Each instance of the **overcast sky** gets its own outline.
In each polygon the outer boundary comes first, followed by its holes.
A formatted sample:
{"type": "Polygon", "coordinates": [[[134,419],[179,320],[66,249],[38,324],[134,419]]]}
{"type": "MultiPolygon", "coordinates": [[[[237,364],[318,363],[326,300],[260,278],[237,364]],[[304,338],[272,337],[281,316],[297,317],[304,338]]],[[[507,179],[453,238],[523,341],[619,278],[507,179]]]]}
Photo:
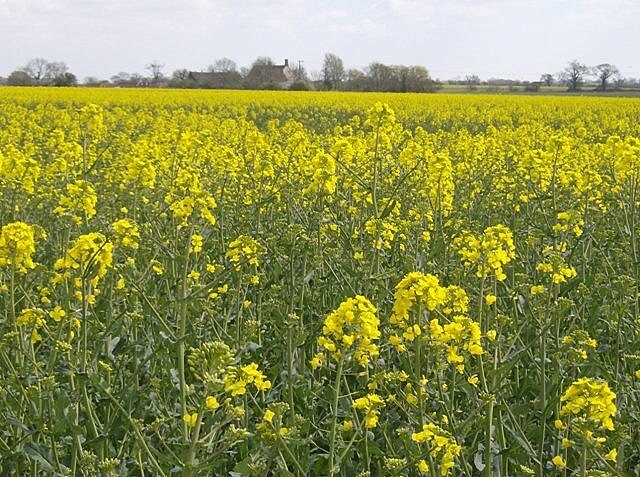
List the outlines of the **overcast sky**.
{"type": "Polygon", "coordinates": [[[239,66],[248,66],[257,56],[269,56],[280,64],[287,57],[294,66],[301,60],[308,71],[320,70],[325,52],[333,52],[342,58],[346,68],[363,68],[371,62],[425,66],[434,78],[449,79],[475,73],[483,79],[502,78],[537,80],[542,73],[558,73],[572,58],[589,65],[608,63],[616,65],[625,77],[640,77],[640,55],[638,29],[640,25],[640,0],[272,0],[0,0],[0,76],[6,76],[32,58],[41,57],[51,61],[64,61],[80,80],[88,76],[106,79],[121,71],[145,74],[145,65],[155,60],[165,65],[165,75],[180,67],[200,71],[219,57],[231,57],[239,66]]]}

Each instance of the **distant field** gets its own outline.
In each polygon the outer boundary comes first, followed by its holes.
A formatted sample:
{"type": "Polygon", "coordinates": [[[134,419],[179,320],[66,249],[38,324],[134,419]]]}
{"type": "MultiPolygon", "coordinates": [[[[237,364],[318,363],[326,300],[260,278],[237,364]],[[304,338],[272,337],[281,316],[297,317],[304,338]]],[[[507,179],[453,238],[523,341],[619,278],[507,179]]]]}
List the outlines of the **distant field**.
{"type": "Polygon", "coordinates": [[[629,97],[635,97],[640,96],[640,90],[631,88],[624,88],[612,91],[605,92],[594,90],[593,87],[586,88],[576,93],[568,92],[566,86],[541,86],[539,90],[535,92],[526,91],[526,86],[503,86],[479,85],[472,89],[465,85],[451,85],[445,84],[438,92],[448,94],[466,94],[470,93],[483,94],[517,94],[540,95],[559,95],[576,96],[629,97]]]}
{"type": "Polygon", "coordinates": [[[639,256],[640,102],[627,98],[537,95],[420,94],[3,88],[0,92],[0,407],[4,425],[0,438],[0,474],[9,475],[445,476],[617,476],[640,475],[640,357],[639,256]]]}

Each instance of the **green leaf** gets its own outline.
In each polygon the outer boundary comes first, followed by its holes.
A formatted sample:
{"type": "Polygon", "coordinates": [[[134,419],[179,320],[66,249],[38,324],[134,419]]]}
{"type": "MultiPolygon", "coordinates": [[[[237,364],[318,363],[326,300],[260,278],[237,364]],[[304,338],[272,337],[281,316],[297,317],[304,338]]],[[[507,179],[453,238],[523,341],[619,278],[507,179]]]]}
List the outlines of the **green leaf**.
{"type": "Polygon", "coordinates": [[[7,417],[6,419],[7,423],[19,428],[21,430],[26,433],[30,432],[29,428],[25,426],[22,422],[13,417],[7,417]]]}
{"type": "Polygon", "coordinates": [[[53,473],[54,469],[53,467],[43,454],[45,453],[41,447],[37,444],[33,442],[28,442],[23,446],[23,450],[26,455],[31,459],[37,462],[40,466],[42,470],[49,473],[53,473]]]}

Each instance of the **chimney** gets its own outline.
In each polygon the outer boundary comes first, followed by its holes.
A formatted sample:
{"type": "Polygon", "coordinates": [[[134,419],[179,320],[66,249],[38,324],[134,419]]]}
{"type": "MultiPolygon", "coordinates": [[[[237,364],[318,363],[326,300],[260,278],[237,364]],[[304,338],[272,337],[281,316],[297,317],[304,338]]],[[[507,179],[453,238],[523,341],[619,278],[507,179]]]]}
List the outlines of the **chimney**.
{"type": "Polygon", "coordinates": [[[285,58],[284,61],[284,66],[287,67],[289,66],[289,60],[285,58]]]}

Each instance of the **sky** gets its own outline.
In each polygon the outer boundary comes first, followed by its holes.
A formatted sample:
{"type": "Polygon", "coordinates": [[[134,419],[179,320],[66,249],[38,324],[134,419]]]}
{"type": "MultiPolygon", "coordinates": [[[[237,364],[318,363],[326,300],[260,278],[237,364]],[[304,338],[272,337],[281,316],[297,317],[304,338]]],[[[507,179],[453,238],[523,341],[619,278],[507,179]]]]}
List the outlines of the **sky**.
{"type": "Polygon", "coordinates": [[[573,59],[590,66],[605,63],[616,65],[624,77],[640,77],[640,58],[637,29],[640,24],[640,0],[227,0],[0,0],[0,76],[7,76],[33,58],[65,62],[79,80],[89,76],[106,79],[120,72],[148,74],[144,67],[155,60],[164,65],[163,72],[168,75],[180,68],[199,71],[223,56],[234,60],[239,67],[248,66],[259,56],[267,56],[281,64],[286,57],[294,65],[302,64],[308,72],[320,71],[325,53],[332,52],[342,59],[346,68],[364,68],[373,61],[389,64],[421,65],[427,68],[433,78],[444,80],[476,75],[482,79],[499,78],[538,80],[543,73],[557,74],[573,59]]]}

